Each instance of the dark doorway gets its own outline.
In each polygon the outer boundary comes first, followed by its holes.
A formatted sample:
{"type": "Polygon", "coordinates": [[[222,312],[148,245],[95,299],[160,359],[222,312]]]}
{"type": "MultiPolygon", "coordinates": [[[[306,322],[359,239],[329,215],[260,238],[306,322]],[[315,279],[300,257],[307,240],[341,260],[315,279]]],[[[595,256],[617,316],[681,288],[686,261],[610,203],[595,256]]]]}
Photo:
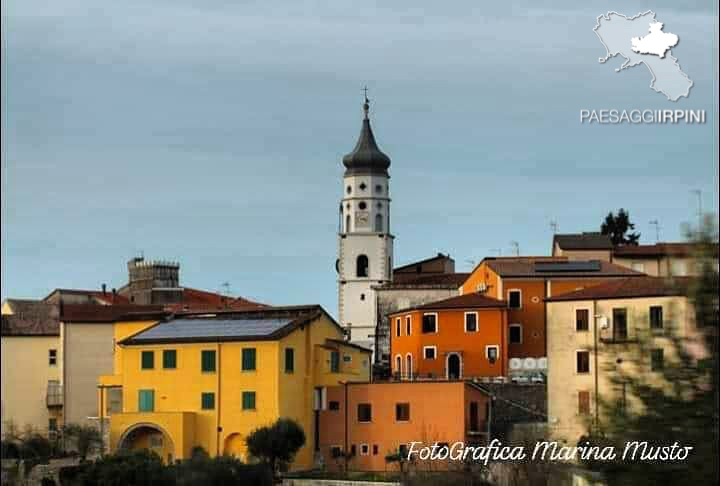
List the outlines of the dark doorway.
{"type": "Polygon", "coordinates": [[[461,368],[461,364],[460,357],[456,354],[451,354],[448,358],[447,366],[448,372],[448,379],[452,380],[460,378],[461,368]]]}

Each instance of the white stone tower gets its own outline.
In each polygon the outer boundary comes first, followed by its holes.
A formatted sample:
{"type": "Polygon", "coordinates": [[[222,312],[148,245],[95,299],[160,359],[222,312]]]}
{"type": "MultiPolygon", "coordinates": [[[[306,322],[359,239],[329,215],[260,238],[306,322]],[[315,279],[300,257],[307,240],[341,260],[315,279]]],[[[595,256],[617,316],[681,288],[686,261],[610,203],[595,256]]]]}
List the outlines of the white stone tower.
{"type": "Polygon", "coordinates": [[[343,178],[343,196],[339,207],[338,252],[337,270],[338,274],[339,321],[349,332],[351,341],[374,350],[376,326],[376,300],[372,287],[392,281],[393,249],[393,237],[390,232],[390,213],[389,174],[390,158],[378,149],[369,121],[369,101],[366,96],[363,106],[364,114],[360,136],[352,152],[343,157],[343,163],[346,169],[343,178]]]}

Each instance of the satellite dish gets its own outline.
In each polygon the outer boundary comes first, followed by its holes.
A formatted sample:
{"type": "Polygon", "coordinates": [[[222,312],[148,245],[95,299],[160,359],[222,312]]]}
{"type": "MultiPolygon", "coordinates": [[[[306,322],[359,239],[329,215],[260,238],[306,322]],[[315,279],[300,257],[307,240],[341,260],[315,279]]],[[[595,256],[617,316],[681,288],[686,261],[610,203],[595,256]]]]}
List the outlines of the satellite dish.
{"type": "Polygon", "coordinates": [[[547,370],[547,359],[546,357],[542,357],[537,360],[537,368],[541,370],[547,370]]]}
{"type": "Polygon", "coordinates": [[[523,360],[523,369],[529,370],[533,370],[537,368],[537,360],[534,358],[528,357],[523,360]]]}
{"type": "Polygon", "coordinates": [[[509,366],[511,370],[518,370],[522,369],[522,359],[520,358],[511,358],[509,361],[509,366]]]}

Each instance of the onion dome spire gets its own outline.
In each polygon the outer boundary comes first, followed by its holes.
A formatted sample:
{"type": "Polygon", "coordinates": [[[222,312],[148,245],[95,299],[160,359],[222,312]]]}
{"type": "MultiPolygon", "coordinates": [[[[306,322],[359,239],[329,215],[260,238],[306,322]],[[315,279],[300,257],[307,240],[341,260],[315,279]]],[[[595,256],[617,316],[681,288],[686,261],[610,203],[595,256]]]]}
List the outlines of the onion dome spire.
{"type": "Polygon", "coordinates": [[[379,149],[375,140],[371,127],[369,117],[369,100],[367,96],[367,88],[365,88],[365,94],[363,106],[364,117],[359,138],[353,151],[343,157],[343,163],[346,168],[345,175],[368,174],[379,174],[388,175],[387,170],[391,163],[390,158],[379,149]]]}

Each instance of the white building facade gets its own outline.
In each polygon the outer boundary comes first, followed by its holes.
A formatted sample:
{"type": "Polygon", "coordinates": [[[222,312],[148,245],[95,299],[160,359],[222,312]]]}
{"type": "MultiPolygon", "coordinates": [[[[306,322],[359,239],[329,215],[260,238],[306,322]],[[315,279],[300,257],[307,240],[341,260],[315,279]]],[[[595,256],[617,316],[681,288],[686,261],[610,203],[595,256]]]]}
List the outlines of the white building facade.
{"type": "Polygon", "coordinates": [[[361,132],[355,148],[342,159],[346,169],[343,178],[343,196],[339,208],[338,253],[337,267],[338,275],[338,303],[339,321],[348,330],[351,341],[374,350],[376,322],[376,299],[372,287],[392,281],[393,249],[393,236],[390,231],[389,157],[380,151],[375,141],[368,116],[369,104],[366,98],[364,105],[364,117],[361,132]]]}

